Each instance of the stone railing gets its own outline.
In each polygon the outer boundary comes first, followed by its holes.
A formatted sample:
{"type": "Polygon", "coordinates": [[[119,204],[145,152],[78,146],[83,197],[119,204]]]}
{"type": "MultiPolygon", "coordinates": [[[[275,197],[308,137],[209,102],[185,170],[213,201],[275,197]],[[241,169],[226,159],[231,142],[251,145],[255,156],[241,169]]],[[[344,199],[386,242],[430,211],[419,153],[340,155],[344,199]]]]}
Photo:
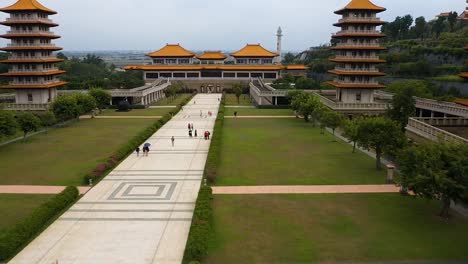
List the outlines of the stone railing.
{"type": "Polygon", "coordinates": [[[55,33],[51,31],[29,30],[11,30],[6,32],[8,33],[6,34],[45,34],[52,35],[55,33]]]}
{"type": "Polygon", "coordinates": [[[10,22],[19,21],[42,21],[52,23],[52,20],[46,18],[42,18],[37,16],[33,16],[29,17],[14,17],[6,18],[6,21],[10,22]]]}
{"type": "Polygon", "coordinates": [[[336,102],[329,99],[315,92],[313,92],[325,105],[334,110],[343,111],[363,110],[376,111],[386,111],[389,107],[391,105],[384,103],[350,103],[336,102]]]}
{"type": "Polygon", "coordinates": [[[346,72],[378,72],[380,71],[376,68],[358,68],[352,69],[354,68],[349,68],[335,67],[335,70],[346,72]]]}
{"type": "Polygon", "coordinates": [[[458,117],[443,118],[439,117],[429,118],[431,117],[426,118],[424,117],[421,117],[417,118],[413,118],[419,121],[421,121],[432,126],[436,126],[445,127],[443,126],[451,127],[464,126],[468,127],[468,118],[458,117]]]}
{"type": "Polygon", "coordinates": [[[48,110],[49,106],[48,104],[32,104],[34,103],[28,104],[19,104],[13,103],[15,104],[4,104],[0,105],[0,109],[1,108],[5,110],[18,111],[44,111],[48,110]]]}
{"type": "Polygon", "coordinates": [[[458,116],[464,117],[468,118],[468,107],[467,107],[453,103],[447,102],[442,102],[434,100],[421,98],[416,98],[416,107],[424,109],[443,113],[458,116]]]}
{"type": "Polygon", "coordinates": [[[441,141],[459,144],[468,144],[468,140],[448,132],[433,126],[415,118],[410,118],[407,126],[406,130],[427,139],[433,141],[441,141]]]}
{"type": "Polygon", "coordinates": [[[332,35],[334,36],[338,36],[348,34],[350,33],[355,34],[381,34],[381,32],[374,30],[341,30],[343,31],[339,31],[336,33],[332,35]]]}
{"type": "Polygon", "coordinates": [[[56,45],[52,43],[9,43],[11,44],[7,44],[7,47],[39,47],[47,47],[52,46],[50,47],[55,47],[56,45]]]}
{"type": "Polygon", "coordinates": [[[11,56],[7,59],[12,60],[28,60],[45,59],[57,59],[57,57],[47,56],[49,57],[33,56],[27,56],[29,57],[23,56],[11,56]]]}
{"type": "Polygon", "coordinates": [[[379,43],[353,43],[341,42],[336,45],[336,47],[340,47],[344,46],[349,47],[381,47],[379,43]]]}
{"type": "Polygon", "coordinates": [[[376,60],[381,59],[377,56],[359,56],[355,55],[357,56],[347,55],[338,55],[334,57],[336,58],[334,59],[372,59],[376,60]]]}

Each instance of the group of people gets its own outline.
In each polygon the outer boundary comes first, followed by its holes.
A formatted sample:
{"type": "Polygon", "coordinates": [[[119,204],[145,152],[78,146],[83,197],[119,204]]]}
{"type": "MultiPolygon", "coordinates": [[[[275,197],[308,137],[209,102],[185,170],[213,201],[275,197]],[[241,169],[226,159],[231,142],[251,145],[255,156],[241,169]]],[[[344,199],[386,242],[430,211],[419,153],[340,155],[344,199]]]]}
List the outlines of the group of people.
{"type": "MultiPolygon", "coordinates": [[[[149,147],[150,149],[151,144],[149,143],[145,143],[143,146],[142,151],[143,149],[143,156],[148,156],[148,154],[150,150],[149,147]]],[[[137,147],[135,151],[137,155],[137,157],[139,156],[140,152],[141,151],[139,147],[137,147]]]]}
{"type": "Polygon", "coordinates": [[[190,138],[194,137],[192,136],[198,137],[197,130],[194,129],[193,123],[191,124],[190,122],[188,125],[188,133],[190,138]]]}

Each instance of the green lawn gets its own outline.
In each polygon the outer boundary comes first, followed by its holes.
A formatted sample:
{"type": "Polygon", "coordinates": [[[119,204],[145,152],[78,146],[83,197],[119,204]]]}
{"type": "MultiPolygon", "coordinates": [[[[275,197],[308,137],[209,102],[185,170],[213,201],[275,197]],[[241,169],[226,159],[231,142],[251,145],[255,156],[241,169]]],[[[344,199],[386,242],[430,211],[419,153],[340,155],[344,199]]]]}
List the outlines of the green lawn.
{"type": "Polygon", "coordinates": [[[218,175],[217,184],[226,186],[247,185],[297,185],[373,184],[385,184],[385,171],[375,171],[375,161],[363,153],[358,152],[353,154],[351,146],[329,134],[321,135],[318,128],[313,128],[311,124],[305,122],[301,119],[226,119],[224,124],[220,165],[218,169],[218,175]]]}
{"type": "Polygon", "coordinates": [[[292,110],[288,109],[267,109],[247,108],[226,108],[225,111],[225,115],[228,116],[233,116],[236,111],[238,116],[294,116],[294,112],[292,110]]]}
{"type": "Polygon", "coordinates": [[[5,228],[9,228],[31,214],[38,207],[47,200],[54,195],[34,195],[12,194],[0,194],[0,212],[2,213],[2,217],[0,217],[0,231],[5,228]]]}
{"type": "Polygon", "coordinates": [[[99,115],[104,116],[162,116],[171,111],[175,110],[175,108],[157,108],[155,109],[150,108],[146,109],[134,109],[130,111],[126,112],[120,112],[116,110],[112,109],[105,110],[99,115]]]}
{"type": "Polygon", "coordinates": [[[186,99],[190,97],[192,95],[190,94],[179,94],[175,97],[177,98],[165,98],[162,100],[156,103],[152,104],[154,106],[166,106],[170,105],[172,106],[176,106],[181,103],[186,99]]]}
{"type": "Polygon", "coordinates": [[[239,103],[235,94],[226,94],[225,97],[225,104],[229,106],[232,105],[251,106],[252,106],[252,103],[250,102],[249,95],[245,94],[242,94],[239,99],[239,103]]]}
{"type": "Polygon", "coordinates": [[[13,184],[17,185],[24,184],[47,185],[81,185],[85,174],[90,172],[99,163],[105,161],[124,143],[154,121],[150,119],[93,119],[76,122],[66,127],[52,130],[47,134],[41,134],[27,139],[26,143],[19,142],[0,147],[0,184],[13,184]]]}
{"type": "Polygon", "coordinates": [[[429,261],[468,260],[468,220],[457,215],[447,222],[436,216],[440,207],[438,203],[392,194],[339,194],[335,195],[217,195],[214,199],[214,238],[210,242],[209,255],[202,263],[341,263],[392,261],[429,261]]]}

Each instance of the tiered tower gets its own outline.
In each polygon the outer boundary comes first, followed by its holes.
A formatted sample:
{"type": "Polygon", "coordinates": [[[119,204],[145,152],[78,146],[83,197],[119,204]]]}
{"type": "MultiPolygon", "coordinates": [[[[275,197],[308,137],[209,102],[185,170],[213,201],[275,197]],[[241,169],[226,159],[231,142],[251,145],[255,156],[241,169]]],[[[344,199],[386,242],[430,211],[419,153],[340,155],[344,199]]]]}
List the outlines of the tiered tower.
{"type": "Polygon", "coordinates": [[[48,29],[58,26],[47,17],[56,14],[56,12],[45,7],[35,0],[19,0],[14,4],[5,8],[0,9],[0,11],[10,14],[10,17],[0,24],[10,27],[10,31],[0,37],[11,40],[7,47],[0,49],[11,53],[9,59],[0,62],[10,64],[9,72],[1,75],[11,77],[9,85],[0,86],[0,89],[14,89],[16,92],[16,103],[21,104],[45,104],[51,102],[57,94],[56,88],[67,84],[59,80],[59,75],[65,72],[58,69],[57,63],[63,60],[53,57],[53,52],[61,49],[53,44],[51,40],[61,38],[48,29]]]}
{"type": "Polygon", "coordinates": [[[335,13],[343,16],[334,26],[341,27],[341,30],[332,36],[340,42],[331,49],[335,50],[336,58],[329,60],[337,63],[334,70],[328,72],[337,75],[337,79],[328,83],[336,87],[337,93],[336,100],[340,102],[349,103],[370,103],[374,102],[374,90],[385,87],[377,82],[376,77],[386,75],[378,70],[376,66],[380,63],[385,63],[378,56],[379,51],[386,49],[380,45],[379,41],[384,35],[377,31],[377,27],[385,24],[376,16],[387,9],[377,6],[368,0],[353,0],[345,7],[335,12],[335,13]]]}

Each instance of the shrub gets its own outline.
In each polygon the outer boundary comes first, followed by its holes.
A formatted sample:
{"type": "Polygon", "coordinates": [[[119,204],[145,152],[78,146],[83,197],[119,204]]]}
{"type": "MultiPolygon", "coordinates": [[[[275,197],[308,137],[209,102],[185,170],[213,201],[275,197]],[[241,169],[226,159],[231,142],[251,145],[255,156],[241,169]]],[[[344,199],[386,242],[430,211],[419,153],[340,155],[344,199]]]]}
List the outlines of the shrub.
{"type": "Polygon", "coordinates": [[[212,209],[212,199],[213,199],[211,187],[207,186],[202,186],[199,192],[195,207],[193,219],[186,246],[184,256],[183,263],[188,263],[196,261],[200,262],[204,256],[206,256],[208,252],[208,241],[211,239],[212,229],[213,214],[212,209]]]}
{"type": "Polygon", "coordinates": [[[125,112],[131,110],[130,105],[128,101],[120,101],[118,104],[117,108],[119,112],[120,111],[125,112]]]}
{"type": "Polygon", "coordinates": [[[51,107],[52,111],[55,115],[58,120],[63,121],[78,117],[79,113],[79,110],[76,99],[73,95],[63,95],[58,97],[52,102],[51,107]]]}
{"type": "Polygon", "coordinates": [[[76,201],[79,195],[78,189],[75,187],[67,187],[66,189],[43,204],[28,217],[11,228],[0,234],[0,261],[6,261],[12,257],[25,245],[39,233],[56,217],[65,209],[67,208],[76,201]]]}
{"type": "Polygon", "coordinates": [[[6,111],[0,111],[0,138],[14,135],[16,132],[18,128],[18,124],[12,112],[6,111]]]}
{"type": "Polygon", "coordinates": [[[219,109],[217,117],[214,128],[213,134],[205,168],[205,177],[210,184],[215,183],[217,174],[217,168],[220,161],[221,150],[221,146],[222,142],[221,141],[224,122],[224,96],[219,109]]]}
{"type": "Polygon", "coordinates": [[[107,170],[108,166],[106,163],[102,163],[98,165],[97,165],[95,169],[93,170],[92,175],[93,177],[97,177],[101,175],[101,174],[107,170]]]}
{"type": "Polygon", "coordinates": [[[22,132],[23,132],[24,138],[25,139],[28,133],[31,132],[36,131],[40,128],[41,124],[41,120],[35,115],[29,112],[19,112],[17,116],[17,121],[22,132]]]}

